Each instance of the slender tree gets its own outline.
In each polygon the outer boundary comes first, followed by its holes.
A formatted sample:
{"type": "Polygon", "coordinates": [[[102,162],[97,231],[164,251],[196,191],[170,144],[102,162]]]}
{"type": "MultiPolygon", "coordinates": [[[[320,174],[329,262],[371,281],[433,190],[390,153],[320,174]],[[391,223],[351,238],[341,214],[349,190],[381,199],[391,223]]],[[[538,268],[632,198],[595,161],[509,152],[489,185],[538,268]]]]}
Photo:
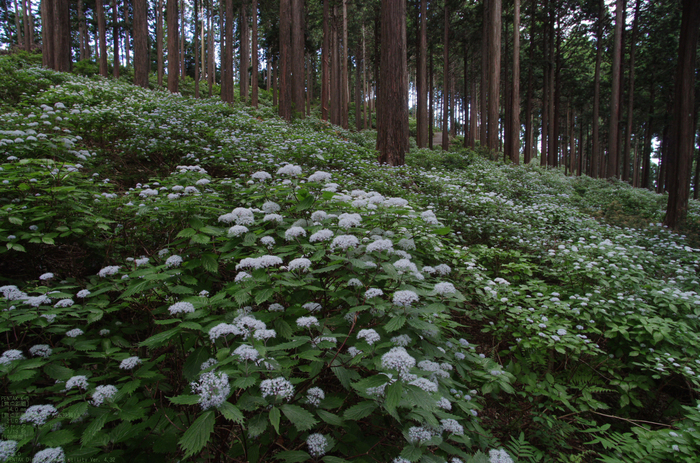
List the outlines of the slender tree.
{"type": "MultiPolygon", "coordinates": [[[[164,57],[163,46],[164,37],[163,18],[163,0],[157,0],[155,5],[156,11],[156,40],[157,76],[158,86],[162,88],[163,82],[164,68],[163,55],[164,57]]],[[[99,2],[101,0],[95,0],[99,2]]]]}
{"type": "Polygon", "coordinates": [[[443,110],[442,133],[442,148],[445,152],[449,150],[449,135],[448,130],[449,104],[450,84],[449,61],[449,32],[450,28],[449,9],[447,2],[445,2],[444,13],[444,28],[443,51],[443,110]]]}
{"type": "MultiPolygon", "coordinates": [[[[96,0],[96,11],[98,27],[99,43],[99,72],[102,77],[107,77],[108,73],[106,38],[106,24],[104,10],[103,0],[96,0]]],[[[42,4],[50,2],[42,1],[42,4]]]]}
{"type": "Polygon", "coordinates": [[[488,117],[488,145],[489,149],[494,151],[498,149],[499,105],[500,72],[501,66],[501,17],[502,13],[501,4],[501,0],[489,0],[490,10],[489,33],[489,54],[488,58],[489,70],[488,117]]]}
{"type": "Polygon", "coordinates": [[[675,229],[684,222],[687,214],[690,182],[690,177],[695,141],[695,127],[694,106],[696,63],[698,36],[700,25],[700,3],[696,0],[683,0],[683,7],[681,28],[679,44],[679,55],[675,80],[673,115],[673,122],[671,126],[670,145],[668,160],[668,170],[667,177],[669,194],[664,224],[669,227],[675,229]]]}
{"type": "Polygon", "coordinates": [[[134,40],[134,84],[148,89],[148,76],[150,68],[150,63],[148,45],[148,13],[147,0],[134,0],[133,6],[134,10],[134,20],[133,24],[134,32],[133,36],[134,40]]]}
{"type": "MultiPolygon", "coordinates": [[[[258,69],[259,65],[258,52],[258,0],[252,0],[252,44],[251,48],[252,54],[252,92],[251,103],[253,107],[257,108],[258,106],[259,89],[258,80],[258,69]]],[[[268,64],[268,70],[269,68],[269,62],[268,64]]],[[[269,78],[269,71],[268,76],[269,78]]]]}
{"type": "Polygon", "coordinates": [[[426,148],[428,141],[427,93],[427,62],[426,58],[427,52],[427,0],[420,0],[420,22],[419,43],[417,69],[416,75],[417,85],[417,108],[416,112],[417,118],[417,144],[419,148],[426,148]]]}
{"type": "Polygon", "coordinates": [[[249,42],[250,36],[248,13],[248,1],[244,0],[241,5],[240,12],[240,49],[239,88],[241,101],[247,101],[249,94],[249,79],[248,72],[249,68],[250,52],[249,42]]]}
{"type": "Polygon", "coordinates": [[[177,0],[167,0],[167,17],[168,39],[168,90],[173,93],[178,93],[179,75],[178,37],[178,9],[177,0]]]}
{"type": "Polygon", "coordinates": [[[233,71],[233,0],[225,0],[222,4],[224,5],[225,13],[219,20],[224,22],[223,33],[222,56],[221,61],[221,99],[230,104],[234,104],[233,71]]]}
{"type": "MultiPolygon", "coordinates": [[[[54,64],[54,50],[53,23],[54,5],[52,1],[43,0],[41,3],[41,16],[43,21],[42,34],[42,64],[44,67],[53,68],[54,64]]],[[[18,15],[16,15],[18,38],[20,34],[19,30],[18,15]]],[[[15,10],[17,7],[15,1],[15,10]]]]}
{"type": "Polygon", "coordinates": [[[199,87],[200,80],[199,43],[199,30],[200,32],[199,23],[199,4],[198,0],[194,0],[194,6],[193,10],[194,15],[193,36],[193,47],[195,51],[194,63],[195,83],[195,98],[200,98],[199,87]]]}
{"type": "MultiPolygon", "coordinates": [[[[630,153],[633,125],[634,113],[635,69],[635,60],[636,44],[638,32],[640,0],[636,0],[635,10],[630,48],[629,75],[629,89],[627,113],[627,126],[622,161],[623,165],[622,174],[623,181],[630,181],[630,153]]],[[[637,154],[635,149],[635,169],[633,177],[635,179],[637,178],[636,167],[637,154]]]]}
{"type": "Polygon", "coordinates": [[[280,0],[280,39],[279,48],[280,52],[279,59],[279,86],[280,90],[279,99],[279,113],[281,117],[289,121],[292,119],[292,89],[290,79],[291,75],[291,53],[290,46],[292,42],[292,32],[290,4],[291,0],[280,0]]]}
{"type": "Polygon", "coordinates": [[[480,99],[481,126],[480,129],[480,141],[482,146],[489,146],[487,141],[488,123],[488,101],[489,63],[488,59],[489,53],[489,20],[490,16],[489,11],[493,0],[482,0],[483,12],[481,41],[481,62],[480,99]]]}
{"type": "Polygon", "coordinates": [[[112,27],[113,47],[113,78],[119,78],[120,73],[119,44],[120,35],[119,35],[118,12],[118,6],[116,0],[112,0],[112,10],[113,22],[112,27]]]}
{"type": "Polygon", "coordinates": [[[512,132],[510,139],[511,144],[509,150],[511,162],[516,165],[519,164],[520,138],[520,131],[521,127],[520,120],[520,0],[514,0],[514,25],[513,48],[513,69],[512,86],[511,127],[512,132]]]}
{"type": "Polygon", "coordinates": [[[379,161],[394,166],[404,164],[404,157],[408,147],[409,138],[408,117],[408,95],[406,17],[405,0],[382,0],[381,9],[381,35],[382,39],[378,107],[382,108],[378,116],[381,120],[378,124],[377,149],[380,154],[379,161]]]}
{"type": "Polygon", "coordinates": [[[291,53],[289,67],[289,71],[291,74],[291,87],[292,109],[297,116],[303,118],[305,113],[304,109],[305,103],[305,82],[304,63],[305,59],[304,44],[304,0],[290,0],[291,4],[291,53]]]}
{"type": "Polygon", "coordinates": [[[600,153],[599,142],[599,118],[600,96],[600,70],[602,58],[602,50],[603,46],[602,41],[602,29],[604,6],[604,0],[599,0],[599,15],[597,23],[597,42],[596,61],[594,83],[594,97],[593,110],[592,133],[591,173],[591,177],[598,178],[599,174],[598,166],[600,153]]]}
{"type": "Polygon", "coordinates": [[[329,0],[323,0],[323,28],[322,61],[322,72],[321,95],[321,109],[322,119],[326,121],[328,120],[329,113],[329,108],[328,104],[329,100],[330,80],[329,67],[330,43],[330,31],[329,0]]]}
{"type": "Polygon", "coordinates": [[[608,137],[609,143],[608,163],[606,173],[608,177],[615,177],[619,168],[619,124],[620,102],[621,61],[622,49],[621,41],[622,39],[623,15],[623,0],[616,0],[616,14],[614,36],[612,63],[612,91],[610,113],[610,121],[608,137]]]}

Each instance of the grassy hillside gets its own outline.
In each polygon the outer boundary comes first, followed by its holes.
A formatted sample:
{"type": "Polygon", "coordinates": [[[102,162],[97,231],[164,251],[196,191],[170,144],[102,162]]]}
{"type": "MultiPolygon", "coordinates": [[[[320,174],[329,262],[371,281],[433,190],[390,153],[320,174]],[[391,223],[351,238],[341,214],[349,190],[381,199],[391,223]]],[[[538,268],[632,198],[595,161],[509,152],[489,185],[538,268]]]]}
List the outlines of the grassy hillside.
{"type": "Polygon", "coordinates": [[[0,402],[3,424],[0,461],[14,455],[41,461],[170,461],[479,462],[695,461],[700,443],[698,291],[699,246],[691,236],[700,220],[698,203],[691,203],[688,239],[660,226],[666,198],[617,182],[567,177],[558,171],[491,163],[476,152],[413,150],[402,168],[377,165],[372,133],[351,133],[312,118],[288,124],[276,118],[270,106],[259,110],[145,90],[119,82],[57,74],[3,56],[0,65],[0,330],[7,346],[0,359],[3,394],[19,403],[0,402]]]}

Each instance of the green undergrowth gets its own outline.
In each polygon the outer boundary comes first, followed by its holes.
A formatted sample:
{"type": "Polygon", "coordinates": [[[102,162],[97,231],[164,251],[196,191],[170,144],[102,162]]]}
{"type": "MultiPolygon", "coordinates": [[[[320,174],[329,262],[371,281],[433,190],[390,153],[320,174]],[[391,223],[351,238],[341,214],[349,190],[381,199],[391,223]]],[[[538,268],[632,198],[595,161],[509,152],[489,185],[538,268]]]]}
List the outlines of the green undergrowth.
{"type": "MultiPolygon", "coordinates": [[[[3,395],[16,401],[0,403],[3,429],[0,455],[94,461],[467,462],[695,461],[699,445],[698,371],[699,252],[691,242],[661,226],[665,198],[621,183],[564,176],[561,171],[493,163],[479,152],[411,150],[406,166],[394,168],[377,164],[373,132],[351,133],[312,117],[289,124],[275,117],[266,97],[258,109],[137,88],[127,83],[10,65],[1,58],[0,94],[6,95],[0,121],[0,330],[7,347],[0,359],[3,395]]],[[[697,202],[691,202],[690,222],[700,216],[697,202]]]]}

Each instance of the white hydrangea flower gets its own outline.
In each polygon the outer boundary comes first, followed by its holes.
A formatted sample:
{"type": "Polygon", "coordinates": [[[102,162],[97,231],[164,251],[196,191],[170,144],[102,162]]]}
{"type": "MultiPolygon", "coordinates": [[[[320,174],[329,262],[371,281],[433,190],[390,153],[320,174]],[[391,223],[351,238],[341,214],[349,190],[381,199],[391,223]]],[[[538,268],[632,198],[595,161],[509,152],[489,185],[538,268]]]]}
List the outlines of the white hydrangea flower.
{"type": "Polygon", "coordinates": [[[434,267],[434,268],[436,272],[440,275],[444,276],[450,273],[451,271],[451,267],[445,264],[440,264],[434,267]]]}
{"type": "Polygon", "coordinates": [[[264,341],[268,339],[275,338],[276,336],[276,331],[272,329],[260,329],[255,331],[253,335],[254,339],[258,340],[262,340],[264,341]]]}
{"type": "Polygon", "coordinates": [[[242,344],[234,350],[232,355],[236,355],[242,360],[248,361],[248,360],[252,361],[256,361],[260,356],[258,351],[253,347],[249,345],[242,344]]]}
{"type": "Polygon", "coordinates": [[[418,302],[419,298],[415,292],[408,290],[403,291],[398,291],[394,293],[393,299],[393,303],[398,306],[405,307],[410,307],[412,303],[418,302]]]}
{"type": "Polygon", "coordinates": [[[386,251],[390,253],[393,251],[393,242],[389,239],[378,239],[366,246],[366,252],[381,252],[386,251]]]}
{"type": "Polygon", "coordinates": [[[118,391],[116,387],[112,385],[99,385],[95,390],[92,395],[92,399],[91,403],[95,406],[101,406],[105,401],[109,401],[115,396],[118,391]]]}
{"type": "Polygon", "coordinates": [[[348,281],[347,285],[351,287],[361,287],[363,286],[362,282],[358,279],[357,278],[353,278],[348,281]]]}
{"type": "Polygon", "coordinates": [[[438,385],[426,378],[418,378],[408,383],[415,386],[416,386],[425,391],[430,393],[437,392],[438,388],[438,385]]]}
{"type": "Polygon", "coordinates": [[[318,171],[308,177],[308,181],[311,182],[325,182],[331,179],[332,175],[332,174],[322,171],[318,171]]]}
{"type": "Polygon", "coordinates": [[[441,419],[442,430],[447,432],[451,434],[458,435],[463,435],[464,431],[463,426],[453,419],[441,419]]]}
{"type": "Polygon", "coordinates": [[[314,222],[323,222],[328,216],[328,214],[324,211],[316,211],[311,214],[311,220],[314,222]]]}
{"type": "Polygon", "coordinates": [[[234,279],[234,282],[238,283],[239,282],[252,278],[252,277],[249,273],[245,272],[241,271],[243,272],[239,272],[234,279]]]}
{"type": "Polygon", "coordinates": [[[405,238],[400,240],[399,239],[398,246],[400,247],[404,250],[408,251],[411,250],[415,250],[416,248],[414,240],[410,238],[405,238]]]}
{"type": "Polygon", "coordinates": [[[411,339],[409,335],[405,334],[403,334],[391,338],[390,341],[397,346],[401,347],[405,347],[407,346],[411,343],[411,339]]]}
{"type": "Polygon", "coordinates": [[[408,432],[408,441],[413,444],[419,444],[432,438],[432,433],[424,427],[411,427],[408,432]]]}
{"type": "Polygon", "coordinates": [[[437,401],[437,405],[438,407],[447,411],[451,411],[452,407],[452,405],[450,401],[444,397],[442,397],[437,401]]]}
{"type": "Polygon", "coordinates": [[[172,255],[166,260],[165,265],[166,268],[172,268],[179,267],[183,262],[183,258],[178,255],[172,255]]]}
{"type": "Polygon", "coordinates": [[[248,268],[257,269],[280,265],[283,263],[282,259],[276,256],[269,255],[265,255],[257,258],[244,258],[237,264],[236,269],[237,270],[248,268]]]}
{"type": "Polygon", "coordinates": [[[220,323],[209,330],[208,334],[212,342],[213,342],[220,337],[224,336],[224,337],[230,334],[238,335],[243,334],[243,331],[238,327],[236,325],[224,323],[220,323]]]}
{"type": "Polygon", "coordinates": [[[332,231],[327,229],[323,229],[313,234],[308,238],[311,243],[330,240],[333,236],[334,235],[332,231]]]}
{"type": "Polygon", "coordinates": [[[296,320],[296,324],[300,327],[305,328],[309,328],[312,326],[319,326],[318,320],[316,317],[312,316],[307,316],[309,317],[300,317],[296,320]]]}
{"type": "Polygon", "coordinates": [[[362,218],[358,213],[342,213],[338,218],[339,220],[338,225],[339,227],[348,229],[348,228],[361,226],[362,218]]]}
{"type": "Polygon", "coordinates": [[[273,312],[282,312],[286,309],[281,304],[277,303],[273,303],[268,307],[268,311],[273,312]]]}
{"type": "Polygon", "coordinates": [[[209,358],[209,359],[202,363],[200,367],[200,370],[204,370],[214,365],[218,364],[218,363],[217,359],[213,358],[209,358]]]}
{"type": "Polygon", "coordinates": [[[65,384],[65,390],[67,391],[75,387],[83,390],[87,390],[89,386],[88,381],[86,376],[82,375],[77,375],[79,376],[74,376],[67,380],[65,384]]]}
{"type": "Polygon", "coordinates": [[[262,397],[264,398],[268,396],[277,396],[283,399],[289,400],[293,397],[295,390],[294,386],[287,380],[283,377],[276,378],[263,380],[260,385],[260,389],[262,393],[262,397]]]}
{"type": "Polygon", "coordinates": [[[302,307],[312,313],[320,311],[323,307],[319,304],[314,302],[305,303],[302,307]]]}
{"type": "Polygon", "coordinates": [[[325,398],[325,393],[321,388],[317,387],[312,387],[307,392],[307,403],[316,407],[320,406],[320,402],[325,398]]]}
{"type": "Polygon", "coordinates": [[[294,226],[285,231],[285,240],[290,241],[301,236],[306,236],[306,232],[303,227],[296,226],[294,226]]]}
{"type": "Polygon", "coordinates": [[[324,435],[319,433],[309,435],[307,439],[307,443],[309,450],[310,455],[315,458],[323,455],[327,452],[328,442],[324,435]]]}
{"type": "Polygon", "coordinates": [[[193,304],[189,302],[178,302],[171,305],[168,310],[172,316],[179,313],[191,313],[195,311],[193,304]]]}
{"type": "Polygon", "coordinates": [[[2,440],[0,443],[0,462],[4,462],[8,461],[13,458],[16,452],[18,443],[14,440],[10,440],[6,441],[2,440]]]}
{"type": "Polygon", "coordinates": [[[103,268],[98,272],[98,276],[102,277],[102,278],[106,277],[111,276],[119,272],[120,267],[118,266],[108,266],[104,268],[103,268]]]}
{"type": "Polygon", "coordinates": [[[191,383],[192,391],[200,396],[199,403],[204,411],[213,407],[217,408],[225,402],[230,392],[229,379],[228,375],[222,372],[211,371],[206,373],[201,374],[199,381],[191,383]]]}
{"type": "Polygon", "coordinates": [[[281,209],[280,205],[276,203],[271,201],[266,201],[262,206],[262,210],[266,213],[270,214],[275,213],[281,210],[281,209]]]}
{"type": "Polygon", "coordinates": [[[295,176],[301,175],[302,171],[302,169],[300,166],[296,166],[291,164],[287,164],[283,166],[277,171],[278,176],[279,175],[283,174],[297,177],[295,176]]]}
{"type": "Polygon", "coordinates": [[[359,245],[359,239],[353,235],[339,235],[333,239],[331,245],[331,249],[340,248],[341,250],[345,250],[352,247],[353,249],[359,245]]]}
{"type": "Polygon", "coordinates": [[[126,370],[130,370],[134,368],[138,365],[142,363],[142,362],[138,357],[134,356],[122,360],[122,361],[119,368],[122,369],[126,370]]]}
{"type": "Polygon", "coordinates": [[[30,348],[29,351],[31,355],[41,357],[47,358],[52,354],[52,350],[49,345],[43,344],[38,344],[40,345],[35,345],[30,348]]]}
{"type": "Polygon", "coordinates": [[[404,347],[399,346],[393,348],[382,356],[381,361],[382,368],[398,370],[400,372],[404,372],[414,367],[417,361],[406,351],[404,347]]]}
{"type": "Polygon", "coordinates": [[[42,274],[39,278],[39,280],[44,281],[46,281],[54,278],[54,274],[49,272],[42,274]]]}
{"type": "Polygon", "coordinates": [[[370,288],[365,292],[364,296],[367,300],[371,299],[375,297],[381,296],[384,294],[382,290],[377,288],[370,288]]]}
{"type": "Polygon", "coordinates": [[[453,284],[448,282],[440,282],[435,285],[434,290],[438,295],[442,295],[455,294],[456,290],[453,284]]]}
{"type": "Polygon", "coordinates": [[[102,336],[108,336],[110,334],[110,330],[108,329],[102,329],[99,331],[99,335],[102,336]]]}
{"type": "Polygon", "coordinates": [[[402,274],[406,272],[413,273],[418,273],[417,266],[409,260],[405,258],[400,259],[393,263],[393,265],[399,274],[402,274]]]}
{"type": "Polygon", "coordinates": [[[60,447],[56,447],[54,448],[47,448],[36,453],[32,459],[32,463],[65,463],[65,457],[63,449],[60,447]]]}
{"type": "Polygon", "coordinates": [[[27,305],[29,305],[33,307],[39,307],[40,305],[47,304],[51,304],[51,300],[48,296],[44,295],[39,295],[41,296],[28,297],[22,298],[24,299],[23,303],[27,305]]]}
{"type": "Polygon", "coordinates": [[[309,259],[303,258],[298,258],[289,262],[288,266],[288,270],[291,271],[295,270],[308,271],[312,263],[309,259]]]}
{"type": "Polygon", "coordinates": [[[354,357],[362,353],[364,351],[359,350],[354,346],[352,346],[348,348],[348,353],[351,357],[355,358],[354,357]]]}
{"type": "Polygon", "coordinates": [[[237,237],[242,235],[246,233],[250,230],[246,227],[242,225],[235,225],[230,228],[229,227],[228,234],[230,236],[237,237]]]}
{"type": "Polygon", "coordinates": [[[489,452],[489,463],[513,463],[512,459],[504,449],[497,450],[492,448],[489,452]]]}
{"type": "Polygon", "coordinates": [[[36,427],[43,425],[49,418],[58,414],[57,409],[52,405],[35,405],[29,407],[20,417],[20,423],[28,423],[36,427]]]}
{"type": "Polygon", "coordinates": [[[71,330],[70,330],[64,334],[69,337],[74,338],[78,336],[82,335],[85,333],[79,328],[75,328],[71,330]]]}
{"type": "Polygon", "coordinates": [[[278,214],[267,214],[263,217],[263,221],[268,222],[274,222],[281,223],[284,221],[284,217],[282,215],[278,214]]]}
{"type": "Polygon", "coordinates": [[[370,346],[377,342],[381,339],[380,335],[373,329],[361,329],[357,335],[357,339],[364,339],[370,346]]]}
{"type": "Polygon", "coordinates": [[[252,178],[261,182],[265,182],[264,181],[272,178],[270,174],[264,171],[259,171],[252,174],[251,177],[252,178]]]}

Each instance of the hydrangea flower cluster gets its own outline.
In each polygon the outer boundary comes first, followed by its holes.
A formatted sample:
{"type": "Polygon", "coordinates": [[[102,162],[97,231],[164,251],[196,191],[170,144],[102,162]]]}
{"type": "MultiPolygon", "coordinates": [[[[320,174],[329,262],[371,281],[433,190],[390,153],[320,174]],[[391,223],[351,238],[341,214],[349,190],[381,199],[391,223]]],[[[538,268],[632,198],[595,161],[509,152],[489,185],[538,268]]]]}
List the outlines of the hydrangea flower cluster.
{"type": "Polygon", "coordinates": [[[198,382],[191,382],[192,391],[200,396],[199,403],[204,411],[213,407],[218,408],[225,402],[230,392],[229,379],[225,373],[212,371],[210,372],[202,373],[198,382]]]}

